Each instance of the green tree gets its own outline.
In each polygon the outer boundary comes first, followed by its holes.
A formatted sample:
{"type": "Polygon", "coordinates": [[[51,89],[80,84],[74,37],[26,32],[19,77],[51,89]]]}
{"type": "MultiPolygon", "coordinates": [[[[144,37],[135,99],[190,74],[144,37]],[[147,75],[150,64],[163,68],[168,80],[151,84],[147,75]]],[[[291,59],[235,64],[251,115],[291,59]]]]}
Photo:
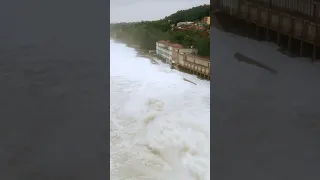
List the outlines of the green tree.
{"type": "Polygon", "coordinates": [[[200,38],[196,39],[195,44],[195,46],[198,50],[198,54],[204,56],[210,56],[210,40],[209,38],[199,37],[200,38]]]}
{"type": "Polygon", "coordinates": [[[200,35],[200,32],[196,31],[191,31],[177,32],[171,31],[171,25],[183,21],[199,21],[205,16],[209,15],[210,8],[209,4],[188,9],[179,11],[175,13],[160,20],[154,21],[145,21],[130,23],[119,23],[110,25],[110,37],[128,44],[136,45],[144,49],[155,49],[156,42],[160,40],[169,40],[173,42],[181,44],[186,47],[195,46],[193,47],[199,48],[199,55],[207,55],[208,53],[207,49],[210,49],[209,37],[204,37],[200,35]]]}

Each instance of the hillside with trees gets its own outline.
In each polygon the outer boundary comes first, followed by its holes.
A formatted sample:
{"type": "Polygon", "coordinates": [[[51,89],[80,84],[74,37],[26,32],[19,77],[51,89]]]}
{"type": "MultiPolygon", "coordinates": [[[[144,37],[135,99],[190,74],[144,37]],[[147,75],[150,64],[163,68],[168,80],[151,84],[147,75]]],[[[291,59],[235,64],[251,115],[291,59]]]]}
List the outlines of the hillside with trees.
{"type": "Polygon", "coordinates": [[[200,21],[204,16],[209,16],[210,10],[210,5],[202,5],[185,10],[181,10],[164,18],[160,20],[154,21],[146,21],[130,23],[119,23],[110,25],[110,34],[111,38],[120,41],[127,44],[132,45],[138,46],[143,49],[147,49],[151,50],[155,49],[156,42],[160,40],[169,40],[175,43],[179,43],[186,47],[192,46],[198,49],[200,55],[205,56],[209,56],[210,50],[210,40],[209,36],[203,36],[200,31],[196,30],[190,31],[180,31],[178,32],[172,31],[172,25],[176,25],[178,22],[193,21],[191,22],[200,21]]]}
{"type": "Polygon", "coordinates": [[[185,10],[180,10],[175,13],[168,16],[163,19],[166,20],[170,20],[172,24],[177,24],[178,22],[193,21],[201,20],[202,18],[206,16],[210,16],[210,5],[203,5],[195,7],[185,10]]]}

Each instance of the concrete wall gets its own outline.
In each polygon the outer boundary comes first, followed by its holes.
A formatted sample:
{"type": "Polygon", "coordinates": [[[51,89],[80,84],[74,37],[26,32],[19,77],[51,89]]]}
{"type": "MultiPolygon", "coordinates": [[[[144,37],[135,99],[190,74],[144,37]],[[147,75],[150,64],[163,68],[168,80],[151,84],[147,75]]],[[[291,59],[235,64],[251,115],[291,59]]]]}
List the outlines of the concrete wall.
{"type": "Polygon", "coordinates": [[[210,63],[209,59],[206,59],[198,56],[190,55],[186,55],[186,61],[194,63],[198,65],[205,66],[203,67],[208,67],[208,68],[210,67],[210,63]]]}
{"type": "Polygon", "coordinates": [[[188,54],[194,53],[198,53],[198,50],[196,49],[179,49],[179,53],[188,54]]]}
{"type": "Polygon", "coordinates": [[[171,59],[169,60],[173,61],[177,61],[178,57],[178,54],[179,50],[180,49],[171,47],[169,48],[170,50],[171,59]]]}
{"type": "Polygon", "coordinates": [[[177,63],[181,65],[184,65],[186,57],[186,55],[182,54],[178,54],[178,62],[177,63]]]}
{"type": "Polygon", "coordinates": [[[190,71],[200,74],[205,75],[208,77],[210,77],[210,61],[206,59],[201,58],[193,55],[182,54],[178,54],[178,58],[177,63],[179,66],[189,70],[190,71]]]}
{"type": "Polygon", "coordinates": [[[169,48],[167,45],[160,43],[156,43],[156,54],[160,56],[165,59],[165,60],[170,61],[172,56],[171,55],[169,48]]]}
{"type": "Polygon", "coordinates": [[[180,53],[185,54],[197,53],[199,51],[196,49],[191,49],[177,48],[169,47],[170,53],[171,57],[172,56],[171,60],[176,61],[178,61],[178,56],[180,53]]]}

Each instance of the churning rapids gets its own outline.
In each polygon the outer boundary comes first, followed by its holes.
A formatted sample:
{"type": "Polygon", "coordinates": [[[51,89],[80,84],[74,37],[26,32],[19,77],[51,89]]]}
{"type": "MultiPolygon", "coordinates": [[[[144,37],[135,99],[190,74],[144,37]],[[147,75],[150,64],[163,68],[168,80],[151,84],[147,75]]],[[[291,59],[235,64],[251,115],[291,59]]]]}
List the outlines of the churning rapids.
{"type": "Polygon", "coordinates": [[[153,64],[146,58],[137,57],[137,52],[133,49],[121,44],[110,41],[110,47],[111,53],[110,72],[111,76],[110,93],[111,100],[110,109],[111,123],[110,121],[111,171],[111,180],[141,180],[145,179],[164,180],[210,180],[210,82],[197,79],[195,76],[183,73],[169,68],[167,64],[153,64]],[[196,83],[197,85],[184,81],[184,77],[196,83]]]}

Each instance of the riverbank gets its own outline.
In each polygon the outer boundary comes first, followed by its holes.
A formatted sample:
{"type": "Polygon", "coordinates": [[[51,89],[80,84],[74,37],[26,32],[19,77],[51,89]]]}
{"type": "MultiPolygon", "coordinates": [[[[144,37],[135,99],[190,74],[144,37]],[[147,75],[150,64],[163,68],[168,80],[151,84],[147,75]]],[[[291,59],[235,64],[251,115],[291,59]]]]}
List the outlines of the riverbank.
{"type": "MultiPolygon", "coordinates": [[[[159,64],[159,62],[161,62],[165,64],[169,64],[166,61],[166,60],[159,56],[154,52],[150,52],[150,50],[140,49],[135,49],[137,52],[137,57],[143,57],[149,59],[152,64],[159,64]]],[[[184,67],[179,66],[179,64],[175,63],[176,64],[171,64],[171,69],[174,69],[181,72],[194,75],[197,76],[198,79],[205,80],[209,80],[208,77],[203,76],[201,73],[198,73],[192,69],[184,67]]],[[[195,63],[193,66],[197,66],[195,63]]]]}
{"type": "MultiPolygon", "coordinates": [[[[158,64],[161,62],[165,64],[167,64],[166,60],[159,56],[154,52],[156,51],[151,49],[153,48],[148,49],[144,49],[139,47],[138,45],[126,43],[125,42],[114,39],[111,38],[112,41],[119,43],[125,44],[127,47],[135,49],[135,50],[137,53],[137,57],[142,57],[148,59],[149,59],[152,64],[158,64]]],[[[173,65],[170,67],[184,73],[191,74],[197,76],[198,79],[204,80],[208,80],[210,79],[204,76],[200,73],[198,73],[195,71],[191,69],[191,70],[188,68],[180,67],[177,65],[173,65]]]]}
{"type": "MultiPolygon", "coordinates": [[[[192,60],[195,62],[189,62],[189,61],[185,59],[182,65],[176,62],[175,64],[170,64],[172,69],[176,69],[178,71],[189,74],[195,75],[198,79],[205,80],[210,80],[210,76],[204,75],[203,73],[204,69],[203,71],[204,65],[200,64],[195,63],[199,60],[192,60]]],[[[127,47],[135,49],[137,53],[137,57],[141,57],[149,59],[152,64],[158,64],[161,62],[165,64],[168,64],[167,60],[156,54],[155,50],[151,48],[149,49],[144,49],[139,46],[135,44],[132,44],[112,38],[110,39],[118,43],[125,44],[127,47]]],[[[210,64],[210,61],[206,62],[210,64]]],[[[210,70],[211,69],[207,70],[210,71],[210,70]]]]}

